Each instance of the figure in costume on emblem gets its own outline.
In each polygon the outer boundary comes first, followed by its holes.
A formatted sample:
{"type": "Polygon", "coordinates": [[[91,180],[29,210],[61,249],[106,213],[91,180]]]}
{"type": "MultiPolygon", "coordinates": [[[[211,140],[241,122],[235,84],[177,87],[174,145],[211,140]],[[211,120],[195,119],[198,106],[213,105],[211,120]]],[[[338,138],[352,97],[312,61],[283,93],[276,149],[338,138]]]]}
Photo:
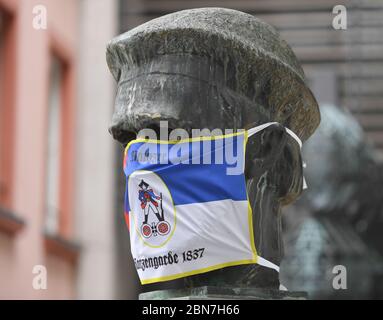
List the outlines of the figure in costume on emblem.
{"type": "Polygon", "coordinates": [[[161,235],[166,235],[170,231],[170,227],[169,223],[165,221],[164,216],[164,212],[162,206],[162,194],[159,196],[155,194],[152,188],[142,179],[139,185],[140,189],[138,193],[138,197],[141,203],[141,207],[144,212],[144,219],[141,231],[144,237],[148,238],[152,236],[152,235],[157,236],[157,233],[161,235]],[[150,227],[148,223],[149,212],[152,211],[158,219],[157,223],[153,222],[150,227]],[[160,205],[158,204],[160,200],[160,205]],[[159,208],[161,211],[160,213],[159,208]]]}
{"type": "Polygon", "coordinates": [[[153,192],[153,189],[149,189],[149,184],[148,184],[143,180],[142,179],[139,185],[140,188],[139,193],[139,199],[141,202],[141,207],[144,211],[145,219],[143,223],[145,224],[148,222],[148,218],[149,212],[150,210],[155,213],[155,214],[160,222],[161,221],[161,217],[158,208],[158,202],[155,200],[159,200],[162,198],[158,196],[153,192]]]}

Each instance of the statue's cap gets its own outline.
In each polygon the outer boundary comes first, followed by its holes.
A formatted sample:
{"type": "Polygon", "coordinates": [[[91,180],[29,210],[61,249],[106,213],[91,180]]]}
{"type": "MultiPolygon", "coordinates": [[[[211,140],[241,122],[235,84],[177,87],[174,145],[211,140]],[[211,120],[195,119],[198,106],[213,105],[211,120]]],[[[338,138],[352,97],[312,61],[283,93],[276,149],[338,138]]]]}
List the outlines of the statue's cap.
{"type": "Polygon", "coordinates": [[[142,179],[139,185],[140,188],[143,188],[144,187],[146,188],[150,185],[147,183],[143,180],[142,179]]]}
{"type": "Polygon", "coordinates": [[[224,79],[226,85],[235,91],[243,94],[250,99],[257,100],[263,94],[263,106],[269,114],[270,121],[278,121],[291,129],[304,141],[314,132],[320,121],[320,115],[317,103],[312,93],[306,84],[304,74],[294,53],[285,41],[280,38],[278,33],[274,28],[251,15],[231,9],[215,8],[201,8],[181,11],[166,15],[150,21],[116,37],[107,46],[107,60],[109,68],[114,77],[118,81],[131,78],[135,75],[131,71],[141,65],[151,63],[161,56],[171,55],[198,56],[222,66],[225,74],[224,79]]]}

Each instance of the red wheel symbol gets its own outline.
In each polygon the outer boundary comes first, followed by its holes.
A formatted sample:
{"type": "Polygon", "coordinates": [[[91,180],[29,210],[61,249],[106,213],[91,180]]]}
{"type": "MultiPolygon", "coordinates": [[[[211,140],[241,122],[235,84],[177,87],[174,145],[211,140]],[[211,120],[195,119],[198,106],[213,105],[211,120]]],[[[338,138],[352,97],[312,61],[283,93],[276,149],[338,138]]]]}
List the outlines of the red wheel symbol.
{"type": "Polygon", "coordinates": [[[152,234],[152,229],[149,224],[145,224],[141,227],[141,231],[142,235],[146,238],[149,238],[152,234]]]}
{"type": "Polygon", "coordinates": [[[157,226],[158,233],[161,235],[165,235],[169,233],[170,229],[170,227],[169,223],[165,221],[162,221],[158,223],[157,226]]]}

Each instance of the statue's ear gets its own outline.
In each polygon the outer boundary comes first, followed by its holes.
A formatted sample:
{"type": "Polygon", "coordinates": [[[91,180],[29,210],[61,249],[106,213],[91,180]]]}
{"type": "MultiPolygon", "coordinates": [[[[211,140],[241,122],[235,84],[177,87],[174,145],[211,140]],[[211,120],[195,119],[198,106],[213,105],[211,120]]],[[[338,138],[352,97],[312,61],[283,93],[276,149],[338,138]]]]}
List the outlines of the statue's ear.
{"type": "Polygon", "coordinates": [[[273,168],[275,164],[280,157],[287,142],[287,134],[285,128],[279,124],[274,124],[248,138],[246,157],[246,163],[251,165],[247,169],[246,175],[247,174],[254,177],[261,172],[273,168]]]}
{"type": "Polygon", "coordinates": [[[294,140],[286,131],[282,125],[278,124],[273,124],[264,130],[249,138],[246,155],[246,171],[245,173],[247,178],[260,178],[266,171],[269,184],[275,186],[278,191],[278,197],[283,204],[291,203],[302,192],[302,163],[299,145],[294,140]]]}
{"type": "Polygon", "coordinates": [[[303,172],[302,159],[301,155],[300,146],[292,138],[288,137],[288,141],[284,147],[281,154],[279,158],[275,164],[273,171],[279,173],[276,178],[276,184],[279,190],[278,194],[282,205],[286,205],[296,200],[296,199],[301,193],[303,189],[303,172]]]}
{"type": "Polygon", "coordinates": [[[287,142],[287,134],[285,128],[280,124],[274,124],[262,131],[261,134],[261,153],[264,164],[269,167],[273,167],[280,157],[283,152],[285,146],[287,142]]]}

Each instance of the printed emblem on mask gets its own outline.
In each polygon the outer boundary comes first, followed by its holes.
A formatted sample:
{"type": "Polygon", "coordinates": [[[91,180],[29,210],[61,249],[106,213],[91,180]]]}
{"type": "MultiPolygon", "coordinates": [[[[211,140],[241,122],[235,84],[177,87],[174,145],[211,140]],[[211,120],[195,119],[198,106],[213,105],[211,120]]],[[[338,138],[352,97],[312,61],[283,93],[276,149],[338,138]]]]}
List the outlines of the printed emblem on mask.
{"type": "Polygon", "coordinates": [[[129,177],[129,183],[128,188],[134,192],[130,192],[129,201],[133,215],[136,233],[139,233],[145,244],[151,247],[162,247],[170,238],[174,231],[176,219],[176,214],[175,209],[171,195],[165,183],[158,175],[153,172],[144,170],[138,170],[129,177]]]}
{"type": "Polygon", "coordinates": [[[144,220],[141,227],[141,233],[145,238],[149,238],[152,236],[158,236],[156,235],[164,236],[169,233],[170,229],[170,225],[165,219],[165,217],[162,202],[162,193],[159,195],[155,194],[153,190],[148,183],[147,183],[142,179],[139,185],[138,197],[141,202],[141,207],[143,211],[144,215],[144,220]],[[148,224],[148,218],[150,214],[154,214],[158,221],[150,223],[151,225],[148,224]]]}

